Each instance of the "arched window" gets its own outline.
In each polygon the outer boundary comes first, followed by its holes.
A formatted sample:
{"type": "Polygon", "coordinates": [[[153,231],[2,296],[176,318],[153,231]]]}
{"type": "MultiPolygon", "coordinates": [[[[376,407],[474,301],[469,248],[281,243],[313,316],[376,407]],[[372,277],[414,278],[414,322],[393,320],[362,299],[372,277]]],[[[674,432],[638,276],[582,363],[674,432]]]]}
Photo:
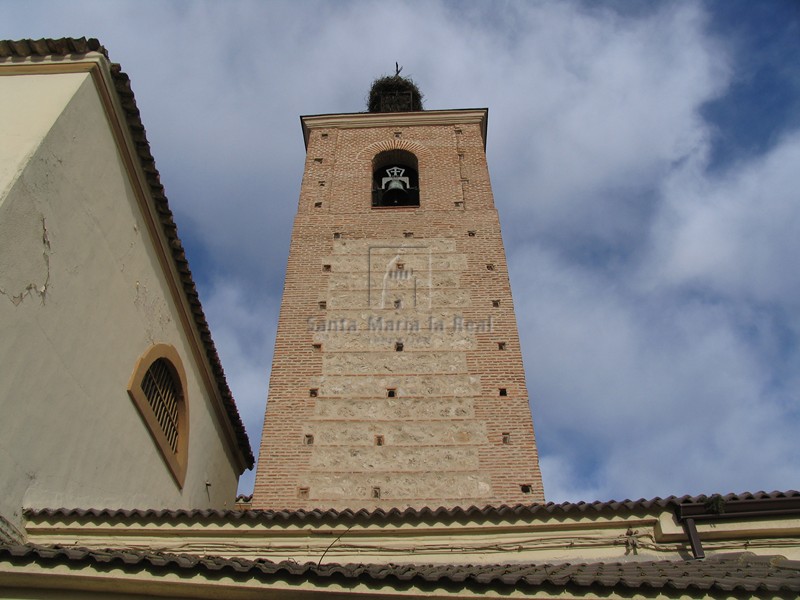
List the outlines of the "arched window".
{"type": "Polygon", "coordinates": [[[186,472],[188,447],[188,410],[186,398],[186,378],[183,366],[176,349],[168,344],[157,344],[148,349],[139,359],[129,382],[128,393],[139,411],[154,441],[179,487],[183,486],[186,472]]]}
{"type": "Polygon", "coordinates": [[[182,389],[174,373],[174,367],[164,358],[159,358],[149,366],[142,381],[141,386],[160,427],[166,438],[170,449],[173,453],[177,451],[178,429],[178,405],[182,398],[182,389]]]}
{"type": "Polygon", "coordinates": [[[416,157],[410,152],[402,150],[390,150],[379,153],[373,160],[372,208],[399,207],[415,207],[420,205],[419,196],[418,162],[416,157]]]}

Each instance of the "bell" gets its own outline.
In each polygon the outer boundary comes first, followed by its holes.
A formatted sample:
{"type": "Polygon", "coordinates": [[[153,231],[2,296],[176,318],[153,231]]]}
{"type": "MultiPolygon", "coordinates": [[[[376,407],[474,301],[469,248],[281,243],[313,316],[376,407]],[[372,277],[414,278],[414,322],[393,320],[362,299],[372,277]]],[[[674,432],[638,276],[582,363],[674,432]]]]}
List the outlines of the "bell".
{"type": "Polygon", "coordinates": [[[387,186],[385,189],[387,193],[393,190],[398,190],[405,193],[405,188],[403,184],[400,180],[396,179],[391,179],[393,180],[389,181],[387,186]]]}
{"type": "Polygon", "coordinates": [[[396,179],[389,181],[385,188],[383,195],[383,202],[387,205],[401,205],[405,203],[408,193],[403,182],[396,179]]]}

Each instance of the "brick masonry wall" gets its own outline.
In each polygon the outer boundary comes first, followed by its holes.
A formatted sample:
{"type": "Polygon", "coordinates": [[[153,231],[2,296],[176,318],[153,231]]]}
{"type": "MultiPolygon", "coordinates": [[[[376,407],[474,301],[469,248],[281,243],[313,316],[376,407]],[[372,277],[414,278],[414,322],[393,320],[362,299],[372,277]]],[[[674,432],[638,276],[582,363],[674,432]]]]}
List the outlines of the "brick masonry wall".
{"type": "MultiPolygon", "coordinates": [[[[464,111],[465,123],[453,123],[461,112],[448,110],[441,124],[428,117],[416,125],[406,112],[402,124],[377,126],[318,125],[309,118],[306,167],[293,231],[252,507],[273,509],[446,507],[543,501],[543,492],[504,251],[488,174],[480,123],[467,117],[476,111],[464,111]],[[372,160],[380,151],[398,148],[413,152],[419,165],[420,207],[371,208],[372,160]]],[[[355,122],[370,115],[349,115],[355,122]]]]}

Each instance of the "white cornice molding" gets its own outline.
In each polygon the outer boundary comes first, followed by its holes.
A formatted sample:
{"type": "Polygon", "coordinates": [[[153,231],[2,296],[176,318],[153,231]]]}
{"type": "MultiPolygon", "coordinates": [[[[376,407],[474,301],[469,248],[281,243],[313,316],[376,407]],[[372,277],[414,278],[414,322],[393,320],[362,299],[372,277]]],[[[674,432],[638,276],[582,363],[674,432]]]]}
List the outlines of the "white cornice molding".
{"type": "Polygon", "coordinates": [[[4,57],[0,58],[0,69],[3,69],[2,74],[6,75],[13,74],[40,74],[44,72],[65,73],[86,72],[92,70],[95,65],[108,64],[108,60],[101,52],[91,51],[85,54],[77,54],[66,56],[49,55],[45,56],[4,57]]]}

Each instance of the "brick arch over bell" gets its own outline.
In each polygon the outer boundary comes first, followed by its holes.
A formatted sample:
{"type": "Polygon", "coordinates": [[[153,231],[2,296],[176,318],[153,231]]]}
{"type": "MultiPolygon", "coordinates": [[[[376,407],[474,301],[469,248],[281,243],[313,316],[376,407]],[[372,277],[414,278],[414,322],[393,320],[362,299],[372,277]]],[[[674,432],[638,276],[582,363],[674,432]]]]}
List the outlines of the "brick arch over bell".
{"type": "Polygon", "coordinates": [[[421,167],[425,160],[430,157],[431,153],[428,148],[416,142],[402,139],[393,138],[373,143],[362,149],[357,155],[357,160],[366,160],[371,161],[379,153],[392,150],[404,150],[415,155],[421,167]]]}

